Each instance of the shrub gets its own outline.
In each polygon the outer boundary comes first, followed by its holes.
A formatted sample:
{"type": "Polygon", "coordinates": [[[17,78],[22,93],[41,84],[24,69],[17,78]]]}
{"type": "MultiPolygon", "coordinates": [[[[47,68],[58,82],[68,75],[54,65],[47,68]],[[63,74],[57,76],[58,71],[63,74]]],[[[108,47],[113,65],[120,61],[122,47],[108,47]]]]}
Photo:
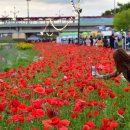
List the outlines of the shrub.
{"type": "Polygon", "coordinates": [[[26,49],[30,49],[34,47],[33,46],[31,43],[27,43],[21,42],[23,43],[18,43],[16,44],[16,48],[24,50],[26,49]]]}

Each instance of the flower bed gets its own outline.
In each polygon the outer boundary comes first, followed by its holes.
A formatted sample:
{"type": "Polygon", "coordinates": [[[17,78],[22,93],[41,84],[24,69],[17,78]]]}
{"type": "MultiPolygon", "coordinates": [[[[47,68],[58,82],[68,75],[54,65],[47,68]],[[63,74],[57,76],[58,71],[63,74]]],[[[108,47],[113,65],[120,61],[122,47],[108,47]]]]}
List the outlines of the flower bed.
{"type": "Polygon", "coordinates": [[[106,81],[102,80],[94,79],[91,75],[91,66],[95,65],[100,74],[113,72],[115,65],[113,61],[112,56],[113,51],[110,49],[93,47],[66,45],[42,43],[40,44],[36,44],[35,49],[37,50],[41,50],[41,56],[44,56],[44,58],[37,61],[25,68],[20,65],[19,70],[14,69],[0,75],[0,127],[2,130],[6,129],[17,130],[61,130],[116,130],[130,129],[130,123],[129,125],[130,117],[130,111],[129,104],[130,100],[129,95],[130,89],[130,85],[123,81],[121,76],[106,81]]]}
{"type": "Polygon", "coordinates": [[[33,44],[29,43],[24,43],[23,41],[22,43],[18,43],[16,44],[16,48],[25,50],[26,49],[32,49],[33,48],[33,44]]]}

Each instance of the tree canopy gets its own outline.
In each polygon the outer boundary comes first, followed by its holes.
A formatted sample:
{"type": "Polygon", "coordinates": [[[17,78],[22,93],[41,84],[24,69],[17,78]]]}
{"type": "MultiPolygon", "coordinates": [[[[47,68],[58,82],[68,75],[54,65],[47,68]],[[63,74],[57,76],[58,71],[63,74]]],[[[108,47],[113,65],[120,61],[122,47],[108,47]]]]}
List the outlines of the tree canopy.
{"type": "Polygon", "coordinates": [[[123,28],[124,31],[128,31],[130,28],[130,2],[129,2],[125,4],[120,3],[116,4],[119,6],[117,8],[109,10],[106,10],[103,14],[102,12],[102,16],[114,16],[114,21],[113,25],[114,23],[114,28],[119,31],[121,31],[123,28]]]}
{"type": "Polygon", "coordinates": [[[114,28],[119,31],[123,29],[124,31],[128,31],[130,28],[130,9],[126,10],[124,10],[116,14],[114,18],[114,28]]]}
{"type": "Polygon", "coordinates": [[[117,13],[118,13],[124,10],[130,9],[130,2],[129,2],[125,4],[120,3],[116,4],[118,5],[117,9],[116,7],[114,11],[114,9],[108,10],[106,10],[103,14],[102,12],[102,16],[113,16],[115,11],[117,13]]]}

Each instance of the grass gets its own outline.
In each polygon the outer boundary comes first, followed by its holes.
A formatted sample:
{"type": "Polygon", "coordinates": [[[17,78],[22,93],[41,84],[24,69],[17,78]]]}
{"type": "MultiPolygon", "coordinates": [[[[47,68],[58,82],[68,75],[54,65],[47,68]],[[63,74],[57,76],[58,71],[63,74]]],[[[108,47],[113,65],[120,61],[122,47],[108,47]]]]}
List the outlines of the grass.
{"type": "Polygon", "coordinates": [[[33,62],[33,61],[36,57],[37,54],[38,56],[38,50],[37,52],[35,51],[34,53],[33,49],[21,50],[18,49],[14,47],[10,48],[0,48],[0,72],[7,71],[13,68],[19,68],[17,67],[22,66],[26,67],[29,64],[33,62]]]}
{"type": "Polygon", "coordinates": [[[18,41],[14,40],[8,40],[4,39],[6,40],[0,40],[0,44],[3,43],[16,43],[18,41]]]}

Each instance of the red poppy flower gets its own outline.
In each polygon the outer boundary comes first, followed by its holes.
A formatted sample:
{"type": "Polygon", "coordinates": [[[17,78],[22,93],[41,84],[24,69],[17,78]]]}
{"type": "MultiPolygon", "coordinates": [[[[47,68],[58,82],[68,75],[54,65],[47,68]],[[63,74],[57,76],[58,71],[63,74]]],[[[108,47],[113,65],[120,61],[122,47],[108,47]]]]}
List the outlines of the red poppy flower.
{"type": "Polygon", "coordinates": [[[110,128],[115,129],[119,128],[118,127],[118,123],[116,121],[112,121],[110,124],[110,128]]]}
{"type": "Polygon", "coordinates": [[[0,120],[2,120],[2,115],[0,115],[0,120]]]}
{"type": "Polygon", "coordinates": [[[22,115],[16,114],[17,115],[13,115],[11,118],[13,122],[23,122],[24,121],[24,117],[22,115]]]}
{"type": "Polygon", "coordinates": [[[87,88],[88,92],[92,92],[94,89],[94,87],[92,86],[88,86],[87,88]]]}
{"type": "Polygon", "coordinates": [[[95,125],[92,121],[88,121],[88,123],[87,121],[85,125],[87,125],[92,129],[96,128],[95,127],[95,125]]]}
{"type": "Polygon", "coordinates": [[[5,105],[4,104],[0,104],[0,112],[3,112],[5,108],[5,105]]]}
{"type": "Polygon", "coordinates": [[[0,97],[2,97],[6,96],[4,92],[0,92],[0,97]]]}
{"type": "Polygon", "coordinates": [[[129,92],[130,90],[130,88],[124,88],[125,93],[126,92],[129,92]]]}
{"type": "Polygon", "coordinates": [[[45,85],[49,85],[47,86],[51,85],[51,82],[49,78],[48,78],[44,79],[44,81],[45,85]]]}
{"type": "Polygon", "coordinates": [[[12,100],[9,105],[10,106],[14,107],[18,107],[20,104],[20,102],[16,99],[17,100],[12,100]]]}
{"type": "Polygon", "coordinates": [[[37,109],[41,109],[42,107],[42,101],[38,100],[37,100],[33,102],[33,107],[37,109]]]}
{"type": "Polygon", "coordinates": [[[44,117],[45,113],[42,109],[37,109],[32,111],[32,115],[38,118],[40,118],[44,117]]]}
{"type": "Polygon", "coordinates": [[[35,117],[31,115],[29,115],[25,117],[25,121],[27,122],[31,122],[35,117]]]}
{"type": "Polygon", "coordinates": [[[69,126],[70,122],[69,120],[61,120],[60,123],[62,126],[69,126]]]}
{"type": "Polygon", "coordinates": [[[40,94],[44,94],[45,92],[45,88],[41,87],[37,87],[33,90],[37,93],[40,94]]]}
{"type": "Polygon", "coordinates": [[[55,117],[53,118],[52,119],[51,125],[52,123],[52,125],[56,125],[60,122],[60,118],[59,117],[55,117]]]}
{"type": "Polygon", "coordinates": [[[109,94],[111,98],[115,98],[116,96],[117,95],[112,92],[109,93],[109,94]]]}
{"type": "Polygon", "coordinates": [[[125,111],[121,109],[119,109],[117,110],[118,114],[123,115],[124,115],[125,111]]]}
{"type": "Polygon", "coordinates": [[[83,130],[90,130],[90,127],[88,125],[84,125],[83,128],[83,130]]]}
{"type": "Polygon", "coordinates": [[[73,113],[72,115],[71,113],[71,118],[73,118],[73,119],[78,117],[78,114],[77,113],[73,113]]]}
{"type": "Polygon", "coordinates": [[[14,130],[21,130],[21,128],[17,128],[14,130]]]}
{"type": "Polygon", "coordinates": [[[50,120],[43,120],[42,122],[44,126],[44,130],[51,130],[52,127],[51,124],[52,121],[50,120]]]}
{"type": "Polygon", "coordinates": [[[62,127],[57,130],[68,130],[68,128],[63,126],[64,127],[62,127]]]}

